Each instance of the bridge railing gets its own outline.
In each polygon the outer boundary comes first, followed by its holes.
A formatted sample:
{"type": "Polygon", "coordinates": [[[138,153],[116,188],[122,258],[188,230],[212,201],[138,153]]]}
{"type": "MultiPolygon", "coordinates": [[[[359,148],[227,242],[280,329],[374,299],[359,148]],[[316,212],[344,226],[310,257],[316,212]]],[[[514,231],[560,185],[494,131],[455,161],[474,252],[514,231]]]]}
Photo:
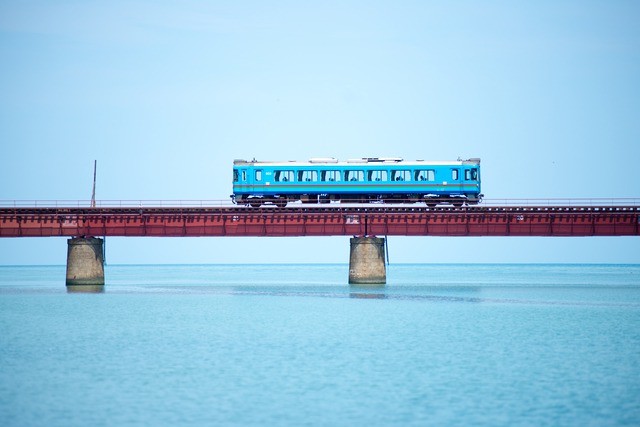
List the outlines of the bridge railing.
{"type": "MultiPolygon", "coordinates": [[[[531,198],[527,199],[503,198],[485,198],[479,206],[604,206],[640,206],[640,198],[531,198]]],[[[223,207],[236,206],[228,199],[182,200],[160,200],[149,199],[145,200],[96,200],[95,206],[104,208],[157,207],[223,207]]],[[[91,208],[91,200],[26,200],[0,200],[0,208],[36,208],[40,207],[45,208],[70,207],[91,208]]],[[[291,202],[289,207],[302,206],[301,202],[291,202]]],[[[391,204],[402,204],[401,200],[391,204]]]]}
{"type": "Polygon", "coordinates": [[[480,204],[490,206],[570,206],[568,207],[577,206],[640,206],[640,198],[543,198],[515,199],[507,198],[503,199],[495,198],[485,198],[480,204]]]}
{"type": "MultiPolygon", "coordinates": [[[[233,205],[230,200],[156,200],[151,199],[147,200],[95,200],[95,207],[206,207],[229,206],[233,205]]],[[[92,206],[91,200],[0,200],[0,208],[9,208],[14,207],[18,208],[31,207],[69,207],[88,208],[92,206]]]]}

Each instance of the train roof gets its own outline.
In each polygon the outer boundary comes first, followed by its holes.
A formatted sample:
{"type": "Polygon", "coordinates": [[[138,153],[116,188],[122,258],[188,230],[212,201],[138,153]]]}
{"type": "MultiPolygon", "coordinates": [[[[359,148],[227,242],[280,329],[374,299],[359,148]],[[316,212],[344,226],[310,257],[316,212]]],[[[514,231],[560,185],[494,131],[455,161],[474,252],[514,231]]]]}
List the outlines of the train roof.
{"type": "Polygon", "coordinates": [[[234,160],[234,165],[259,166],[257,165],[272,166],[307,166],[330,165],[343,166],[366,165],[370,166],[377,165],[394,165],[417,166],[458,165],[471,164],[480,165],[480,158],[472,158],[465,160],[460,159],[453,161],[441,161],[421,160],[407,161],[401,158],[378,157],[372,158],[372,157],[353,159],[349,159],[345,161],[340,161],[336,158],[324,157],[322,158],[313,158],[306,161],[259,161],[254,159],[250,161],[239,159],[234,160]]]}

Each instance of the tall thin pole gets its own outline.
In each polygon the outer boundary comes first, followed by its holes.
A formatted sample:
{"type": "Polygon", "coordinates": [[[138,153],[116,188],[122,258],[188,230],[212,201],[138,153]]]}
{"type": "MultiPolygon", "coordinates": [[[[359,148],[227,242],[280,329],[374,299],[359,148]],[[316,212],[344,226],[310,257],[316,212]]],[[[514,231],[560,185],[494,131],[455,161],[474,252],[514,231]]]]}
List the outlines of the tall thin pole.
{"type": "Polygon", "coordinates": [[[94,160],[94,167],[93,182],[93,186],[91,200],[91,207],[95,207],[96,205],[95,197],[96,181],[96,174],[97,164],[97,160],[94,160]]]}

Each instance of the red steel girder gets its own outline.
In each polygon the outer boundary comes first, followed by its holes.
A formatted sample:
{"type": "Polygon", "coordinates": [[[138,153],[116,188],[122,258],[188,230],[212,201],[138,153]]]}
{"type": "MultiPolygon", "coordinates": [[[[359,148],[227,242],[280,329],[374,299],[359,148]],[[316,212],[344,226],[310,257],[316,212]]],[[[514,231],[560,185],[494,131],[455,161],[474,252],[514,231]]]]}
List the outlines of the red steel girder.
{"type": "Polygon", "coordinates": [[[426,207],[375,207],[311,207],[280,209],[272,208],[256,209],[236,207],[224,208],[0,208],[0,237],[99,236],[134,236],[183,237],[212,236],[319,236],[344,235],[462,236],[618,236],[639,234],[640,206],[549,207],[448,207],[431,209],[426,207]]]}

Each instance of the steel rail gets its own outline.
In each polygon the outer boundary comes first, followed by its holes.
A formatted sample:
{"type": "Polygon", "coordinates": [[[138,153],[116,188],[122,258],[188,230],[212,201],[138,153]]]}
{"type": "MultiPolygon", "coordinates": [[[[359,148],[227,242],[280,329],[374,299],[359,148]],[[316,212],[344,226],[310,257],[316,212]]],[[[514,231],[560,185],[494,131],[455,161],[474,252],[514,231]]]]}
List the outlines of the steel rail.
{"type": "Polygon", "coordinates": [[[640,212],[640,206],[631,205],[627,206],[573,206],[569,205],[559,206],[536,205],[518,206],[488,206],[480,205],[456,207],[452,206],[445,206],[431,207],[415,205],[398,206],[394,205],[371,205],[352,206],[336,205],[328,206],[316,205],[279,208],[272,206],[257,208],[239,206],[217,207],[213,206],[203,207],[164,207],[160,206],[138,207],[17,207],[9,208],[0,206],[0,217],[8,215],[133,215],[153,214],[170,215],[180,214],[189,215],[218,214],[268,215],[291,214],[354,213],[378,213],[383,214],[406,213],[504,213],[515,212],[538,213],[550,212],[563,213],[640,212]]]}
{"type": "MultiPolygon", "coordinates": [[[[640,206],[640,198],[492,198],[485,198],[478,206],[515,206],[519,207],[528,206],[577,206],[640,206]]],[[[132,200],[95,200],[95,207],[100,208],[185,208],[232,207],[236,206],[229,199],[177,200],[160,200],[154,199],[142,200],[132,200]]],[[[0,208],[87,208],[92,207],[92,200],[0,200],[0,208]]],[[[403,205],[404,201],[400,200],[395,203],[386,204],[378,203],[363,204],[365,206],[396,206],[403,205]]],[[[307,205],[300,202],[292,202],[288,206],[304,208],[311,205],[307,205]]],[[[342,204],[334,202],[330,205],[351,206],[356,204],[342,204]]],[[[424,201],[415,205],[424,206],[424,201]]],[[[266,205],[262,207],[276,207],[272,205],[266,205]]]]}

